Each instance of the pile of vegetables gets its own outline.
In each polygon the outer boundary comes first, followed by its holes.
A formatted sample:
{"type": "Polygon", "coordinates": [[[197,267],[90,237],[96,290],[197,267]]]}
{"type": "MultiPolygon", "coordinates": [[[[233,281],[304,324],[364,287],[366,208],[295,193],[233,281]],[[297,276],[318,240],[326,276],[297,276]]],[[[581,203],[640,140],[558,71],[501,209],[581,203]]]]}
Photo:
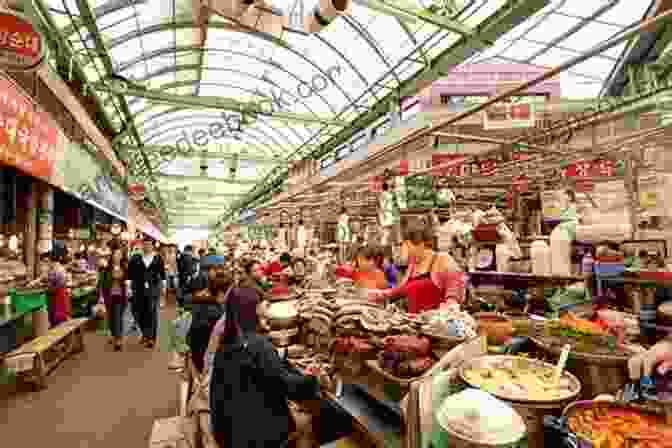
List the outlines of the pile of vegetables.
{"type": "Polygon", "coordinates": [[[606,407],[598,407],[578,410],[568,418],[569,429],[581,437],[592,442],[593,448],[672,448],[672,427],[665,425],[664,418],[652,415],[643,414],[633,409],[606,407]]]}
{"type": "Polygon", "coordinates": [[[572,313],[565,313],[559,320],[559,327],[566,332],[565,336],[607,336],[609,335],[606,324],[602,322],[595,322],[585,319],[581,319],[577,317],[572,313]]]}
{"type": "Polygon", "coordinates": [[[389,336],[383,339],[384,348],[378,356],[378,362],[382,369],[399,378],[411,378],[419,376],[431,367],[434,361],[431,356],[431,344],[428,338],[422,337],[403,335],[389,336]]]}

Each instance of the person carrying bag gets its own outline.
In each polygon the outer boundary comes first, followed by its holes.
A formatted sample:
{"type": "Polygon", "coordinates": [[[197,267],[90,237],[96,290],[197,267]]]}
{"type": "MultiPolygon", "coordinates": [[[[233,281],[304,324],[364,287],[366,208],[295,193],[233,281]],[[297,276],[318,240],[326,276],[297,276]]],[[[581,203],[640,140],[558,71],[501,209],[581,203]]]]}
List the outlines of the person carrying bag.
{"type": "Polygon", "coordinates": [[[212,367],[209,398],[213,435],[220,447],[241,446],[252,448],[293,446],[309,432],[305,429],[301,433],[288,403],[288,399],[302,402],[320,400],[319,383],[317,378],[304,375],[289,365],[286,360],[281,359],[268,339],[256,334],[256,301],[246,300],[233,289],[225,302],[224,327],[212,367]],[[249,424],[250,420],[256,422],[252,428],[249,424]]]}

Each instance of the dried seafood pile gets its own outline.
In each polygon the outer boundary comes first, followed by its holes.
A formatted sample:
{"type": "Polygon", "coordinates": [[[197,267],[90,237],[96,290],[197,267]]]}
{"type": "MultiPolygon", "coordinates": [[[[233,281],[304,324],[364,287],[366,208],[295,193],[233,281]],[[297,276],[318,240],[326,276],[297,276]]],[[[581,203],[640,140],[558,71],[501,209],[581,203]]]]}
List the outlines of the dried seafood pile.
{"type": "MultiPolygon", "coordinates": [[[[286,348],[287,359],[291,365],[307,373],[319,377],[321,383],[328,388],[331,381],[331,377],[335,371],[335,367],[326,354],[315,352],[308,347],[301,345],[293,345],[286,348]]],[[[285,354],[281,350],[281,355],[285,354]]]]}
{"type": "Polygon", "coordinates": [[[436,310],[428,311],[418,315],[415,319],[415,323],[420,325],[420,332],[424,334],[440,338],[473,339],[477,334],[477,323],[473,317],[467,312],[459,310],[442,310],[436,310]]]}
{"type": "Polygon", "coordinates": [[[26,266],[22,262],[5,258],[0,258],[0,291],[3,295],[7,294],[7,291],[12,288],[19,288],[24,286],[26,282],[27,270],[26,266]]]}
{"type": "Polygon", "coordinates": [[[371,335],[382,335],[392,333],[416,334],[420,328],[402,312],[396,308],[385,309],[380,306],[359,298],[346,298],[328,299],[323,295],[312,293],[307,293],[306,298],[300,301],[298,307],[300,317],[307,323],[309,329],[319,334],[334,334],[340,336],[354,336],[367,338],[371,335]]]}

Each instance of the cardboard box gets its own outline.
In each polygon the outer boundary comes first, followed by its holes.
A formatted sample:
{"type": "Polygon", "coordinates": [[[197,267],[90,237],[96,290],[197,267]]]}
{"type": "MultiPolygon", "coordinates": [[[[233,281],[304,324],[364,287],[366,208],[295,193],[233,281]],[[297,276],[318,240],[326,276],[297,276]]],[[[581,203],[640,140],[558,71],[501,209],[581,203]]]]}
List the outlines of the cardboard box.
{"type": "Polygon", "coordinates": [[[178,416],[164,419],[156,420],[154,423],[150,439],[149,448],[195,448],[195,430],[193,421],[191,419],[178,416]]]}

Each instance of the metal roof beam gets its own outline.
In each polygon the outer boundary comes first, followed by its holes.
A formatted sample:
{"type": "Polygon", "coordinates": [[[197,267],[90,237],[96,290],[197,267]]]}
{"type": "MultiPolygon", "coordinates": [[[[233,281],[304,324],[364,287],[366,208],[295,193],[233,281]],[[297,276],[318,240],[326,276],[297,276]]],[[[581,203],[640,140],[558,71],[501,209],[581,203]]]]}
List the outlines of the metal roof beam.
{"type": "MultiPolygon", "coordinates": [[[[228,153],[212,151],[205,152],[193,151],[193,153],[181,156],[184,158],[192,158],[199,159],[204,158],[208,159],[248,161],[263,164],[283,164],[287,162],[287,159],[281,158],[266,157],[254,155],[249,155],[242,153],[228,153]]],[[[170,153],[176,151],[176,146],[166,145],[146,145],[142,147],[149,152],[157,152],[161,154],[170,153]]],[[[126,151],[134,151],[140,148],[136,146],[126,145],[118,145],[119,149],[126,151]]]]}
{"type": "Polygon", "coordinates": [[[186,175],[175,175],[171,174],[159,173],[157,176],[159,180],[178,181],[192,182],[193,181],[205,181],[223,183],[227,184],[248,185],[255,185],[260,179],[243,179],[239,178],[233,179],[221,178],[204,176],[186,175]]]}
{"type": "Polygon", "coordinates": [[[194,108],[234,111],[242,114],[259,115],[267,116],[276,119],[293,122],[306,123],[312,123],[343,127],[343,121],[331,120],[307,115],[273,111],[271,101],[267,100],[255,102],[242,102],[234,99],[215,97],[198,97],[182,95],[169,94],[156,90],[145,89],[137,87],[97,83],[94,87],[97,90],[105,91],[116,94],[144,98],[151,101],[170,105],[183,106],[194,108]]]}
{"type": "MultiPolygon", "coordinates": [[[[452,67],[456,66],[468,59],[482,50],[482,45],[470,38],[462,38],[432,60],[430,65],[416,74],[413,78],[403,82],[398,91],[390,93],[376,104],[350,123],[348,127],[339,132],[313,151],[306,158],[318,159],[331,152],[358,132],[374,123],[389,111],[389,104],[396,98],[413,95],[440,77],[452,67]]],[[[500,8],[476,28],[477,32],[487,40],[493,42],[526,20],[549,4],[551,0],[530,0],[523,2],[512,0],[500,8]]],[[[287,177],[287,171],[269,174],[261,185],[240,202],[235,205],[234,212],[238,209],[245,209],[281,186],[287,177]]],[[[223,215],[224,221],[229,217],[223,215]]]]}
{"type": "MultiPolygon", "coordinates": [[[[76,0],[77,6],[79,10],[81,18],[93,39],[97,51],[105,69],[107,76],[114,75],[114,65],[101,36],[96,23],[96,17],[89,4],[88,0],[76,0]]],[[[122,93],[117,93],[118,98],[124,118],[123,122],[125,126],[129,126],[131,130],[131,134],[134,138],[138,145],[142,145],[142,140],[134,124],[132,115],[125,98],[122,93]]],[[[151,172],[150,162],[144,153],[143,156],[144,163],[151,172]]]]}
{"type": "Polygon", "coordinates": [[[373,10],[381,11],[394,16],[402,20],[419,20],[431,24],[444,30],[453,32],[461,35],[465,37],[472,38],[484,42],[478,35],[475,30],[455,20],[435,14],[420,8],[406,8],[400,6],[394,2],[387,0],[358,0],[357,3],[364,5],[373,10]]]}
{"type": "MultiPolygon", "coordinates": [[[[62,35],[60,31],[43,0],[31,0],[29,5],[26,5],[23,9],[24,13],[38,20],[45,35],[45,39],[56,56],[59,74],[65,78],[63,73],[67,73],[69,67],[71,66],[74,73],[79,80],[85,85],[89,82],[83,68],[78,64],[69,65],[75,56],[72,45],[69,40],[62,35]]],[[[102,101],[96,92],[92,92],[94,101],[98,114],[102,122],[100,127],[104,127],[114,132],[113,122],[104,106],[102,101]]],[[[95,122],[97,117],[93,117],[95,122]]]]}

